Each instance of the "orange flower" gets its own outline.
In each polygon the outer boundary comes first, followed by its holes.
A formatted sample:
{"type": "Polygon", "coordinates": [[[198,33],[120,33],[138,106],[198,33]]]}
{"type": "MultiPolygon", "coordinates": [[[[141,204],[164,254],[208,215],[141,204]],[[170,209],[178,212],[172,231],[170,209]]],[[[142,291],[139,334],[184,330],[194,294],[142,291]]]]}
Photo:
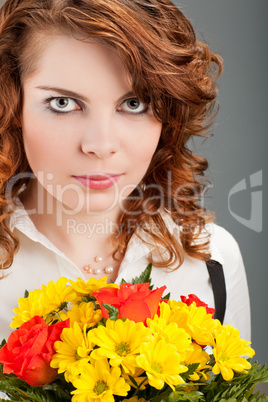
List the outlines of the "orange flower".
{"type": "Polygon", "coordinates": [[[111,305],[119,310],[118,318],[127,318],[136,322],[144,322],[145,324],[147,318],[153,318],[157,312],[160,300],[163,293],[166,288],[166,286],[152,290],[149,289],[149,283],[135,284],[123,283],[119,289],[108,287],[103,288],[93,294],[96,298],[101,307],[104,318],[109,318],[108,312],[103,305],[103,303],[111,305]]]}
{"type": "Polygon", "coordinates": [[[57,371],[50,366],[50,362],[55,351],[53,347],[54,343],[59,340],[63,328],[69,327],[69,319],[65,321],[48,326],[42,317],[36,316],[29,321],[21,325],[19,329],[11,333],[7,342],[0,351],[0,361],[3,365],[4,373],[8,374],[13,373],[18,377],[33,386],[40,386],[54,381],[57,376],[57,371]]]}

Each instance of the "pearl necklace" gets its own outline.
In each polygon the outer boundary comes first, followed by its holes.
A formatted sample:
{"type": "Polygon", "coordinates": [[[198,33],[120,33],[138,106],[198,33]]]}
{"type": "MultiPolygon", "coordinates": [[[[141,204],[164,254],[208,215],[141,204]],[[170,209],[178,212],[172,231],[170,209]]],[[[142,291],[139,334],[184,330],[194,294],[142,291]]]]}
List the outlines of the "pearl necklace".
{"type": "MultiPolygon", "coordinates": [[[[100,268],[93,268],[91,264],[89,264],[85,266],[84,265],[83,269],[85,272],[90,273],[97,275],[101,274],[102,272],[108,274],[113,273],[114,271],[114,267],[110,265],[109,265],[102,269],[100,268]]],[[[96,256],[94,259],[95,262],[98,263],[99,263],[103,261],[103,257],[100,256],[96,256]]]]}

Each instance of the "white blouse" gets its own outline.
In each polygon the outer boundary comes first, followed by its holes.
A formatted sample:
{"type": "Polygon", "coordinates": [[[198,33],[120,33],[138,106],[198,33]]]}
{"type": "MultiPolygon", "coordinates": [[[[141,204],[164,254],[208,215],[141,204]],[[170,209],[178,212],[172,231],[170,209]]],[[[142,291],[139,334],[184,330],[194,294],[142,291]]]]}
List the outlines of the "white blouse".
{"type": "MultiPolygon", "coordinates": [[[[23,297],[26,289],[30,291],[41,287],[42,284],[46,284],[51,280],[55,281],[63,276],[75,280],[79,277],[85,279],[83,274],[79,268],[57,248],[41,233],[37,230],[20,201],[10,221],[10,226],[12,230],[20,240],[20,247],[11,267],[4,271],[4,278],[0,280],[0,340],[8,337],[11,331],[9,327],[14,314],[11,310],[16,307],[18,298],[23,297]]],[[[224,323],[230,324],[239,329],[241,337],[247,340],[251,339],[250,326],[250,309],[248,289],[244,266],[239,247],[232,235],[223,228],[213,223],[205,228],[211,232],[210,250],[212,259],[223,265],[227,292],[227,304],[224,323]]],[[[166,285],[172,299],[179,300],[180,295],[196,294],[199,298],[207,303],[210,307],[214,307],[214,299],[210,280],[205,262],[186,256],[182,266],[177,270],[169,272],[162,268],[152,267],[152,283],[156,287],[166,285]]],[[[158,248],[151,249],[134,234],[130,240],[126,253],[120,267],[116,283],[120,282],[123,277],[127,282],[142,272],[148,264],[148,256],[151,250],[154,254],[158,248]]],[[[167,213],[163,213],[163,218],[169,231],[179,239],[179,228],[167,213]]]]}

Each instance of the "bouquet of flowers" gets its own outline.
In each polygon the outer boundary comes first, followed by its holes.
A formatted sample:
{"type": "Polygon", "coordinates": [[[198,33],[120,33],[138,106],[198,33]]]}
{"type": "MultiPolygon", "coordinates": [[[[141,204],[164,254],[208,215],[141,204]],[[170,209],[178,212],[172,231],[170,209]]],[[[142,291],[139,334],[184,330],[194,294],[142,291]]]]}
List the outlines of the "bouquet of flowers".
{"type": "Polygon", "coordinates": [[[248,342],[240,338],[238,330],[229,325],[223,325],[213,317],[213,311],[195,295],[181,296],[181,301],[169,300],[169,295],[163,296],[166,286],[155,289],[150,285],[151,266],[148,266],[141,276],[134,279],[131,283],[107,284],[106,278],[72,281],[63,277],[56,282],[51,282],[39,289],[26,293],[24,298],[19,299],[11,327],[15,329],[11,334],[7,342],[3,341],[0,350],[0,389],[13,401],[48,402],[52,401],[95,402],[129,401],[133,402],[194,401],[266,401],[266,396],[253,393],[255,384],[268,381],[268,371],[265,366],[250,363],[244,356],[252,357],[254,353],[248,342]]]}

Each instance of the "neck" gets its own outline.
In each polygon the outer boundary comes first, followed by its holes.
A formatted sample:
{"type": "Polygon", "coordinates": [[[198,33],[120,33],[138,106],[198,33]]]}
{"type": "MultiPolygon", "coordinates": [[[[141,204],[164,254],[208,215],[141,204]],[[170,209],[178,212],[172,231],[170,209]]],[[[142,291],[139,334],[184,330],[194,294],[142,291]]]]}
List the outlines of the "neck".
{"type": "Polygon", "coordinates": [[[38,199],[36,188],[37,183],[31,183],[20,196],[20,198],[31,219],[38,230],[48,238],[52,243],[75,263],[81,269],[92,262],[96,256],[101,256],[104,258],[111,259],[111,255],[114,249],[113,240],[118,232],[118,224],[119,210],[116,208],[108,213],[91,214],[86,211],[82,211],[74,214],[72,210],[67,210],[66,207],[47,192],[43,200],[38,199]]]}

